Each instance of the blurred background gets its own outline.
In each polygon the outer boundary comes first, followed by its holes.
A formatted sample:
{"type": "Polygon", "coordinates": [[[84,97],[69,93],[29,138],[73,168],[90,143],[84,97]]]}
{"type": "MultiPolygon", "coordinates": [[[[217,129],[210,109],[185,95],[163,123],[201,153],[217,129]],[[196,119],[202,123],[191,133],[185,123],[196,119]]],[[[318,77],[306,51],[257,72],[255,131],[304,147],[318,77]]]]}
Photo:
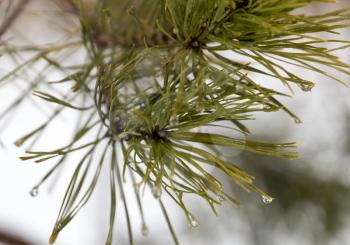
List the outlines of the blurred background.
{"type": "MultiPolygon", "coordinates": [[[[350,184],[349,180],[350,140],[350,105],[349,88],[321,76],[303,71],[307,80],[316,81],[317,85],[310,94],[297,90],[293,99],[283,99],[284,103],[303,120],[303,124],[297,124],[287,115],[281,112],[256,114],[257,120],[248,123],[254,138],[263,139],[267,141],[297,141],[300,158],[293,161],[241,153],[226,152],[226,156],[233,162],[239,162],[242,167],[257,178],[257,184],[276,199],[270,204],[264,204],[258,195],[244,193],[228,181],[224,181],[226,185],[225,190],[229,193],[234,193],[242,202],[242,207],[234,208],[228,203],[219,208],[219,217],[214,215],[207,204],[194,198],[188,198],[189,207],[198,218],[199,228],[189,229],[184,215],[177,206],[165,198],[168,210],[181,244],[188,245],[253,245],[308,244],[327,245],[350,244],[350,184]]],[[[17,158],[24,154],[25,149],[16,147],[13,143],[16,139],[41,123],[52,107],[39,105],[36,98],[27,101],[0,124],[0,244],[22,244],[45,245],[52,230],[70,173],[68,165],[62,174],[41,188],[37,197],[34,198],[28,193],[50,166],[28,162],[22,162],[17,158]]],[[[54,43],[75,35],[79,39],[79,24],[70,1],[38,0],[0,0],[0,47],[4,41],[13,44],[40,45],[54,43]],[[17,16],[9,21],[8,13],[17,12],[17,16]]],[[[104,244],[108,229],[109,205],[108,174],[104,173],[90,202],[59,236],[56,245],[97,245],[104,244]]],[[[153,199],[150,191],[146,191],[143,200],[149,235],[144,238],[141,231],[141,223],[136,214],[132,220],[136,244],[173,244],[171,237],[158,205],[153,199]]],[[[43,70],[44,64],[40,64],[16,78],[18,82],[4,86],[0,83],[0,114],[16,96],[21,95],[28,81],[44,79],[53,80],[59,76],[53,71],[43,70]]],[[[67,134],[62,134],[62,130],[70,127],[77,118],[73,113],[65,116],[50,126],[54,129],[45,135],[45,147],[52,148],[62,145],[69,140],[67,134]]],[[[117,216],[115,244],[128,244],[127,230],[123,215],[120,211],[117,216]]],[[[320,13],[326,9],[350,6],[350,1],[344,0],[336,4],[314,4],[309,9],[298,10],[307,13],[320,13]]],[[[10,71],[23,57],[5,57],[0,55],[0,77],[10,71]]],[[[69,62],[81,62],[81,57],[78,52],[72,55],[69,62]]],[[[340,55],[345,62],[350,63],[350,53],[342,51],[340,55]]],[[[344,39],[350,40],[350,30],[343,30],[340,36],[344,39]]],[[[136,207],[135,202],[130,201],[130,212],[136,207]]],[[[282,89],[281,84],[268,84],[282,89]]],[[[293,67],[289,67],[295,72],[301,72],[293,67]]]]}

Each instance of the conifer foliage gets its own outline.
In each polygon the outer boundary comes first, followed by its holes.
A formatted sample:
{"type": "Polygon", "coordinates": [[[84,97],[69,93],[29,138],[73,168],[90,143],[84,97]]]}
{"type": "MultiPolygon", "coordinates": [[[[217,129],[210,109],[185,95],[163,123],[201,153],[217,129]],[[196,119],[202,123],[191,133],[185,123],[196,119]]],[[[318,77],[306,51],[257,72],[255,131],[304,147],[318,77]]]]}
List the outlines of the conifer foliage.
{"type": "MultiPolygon", "coordinates": [[[[103,0],[92,6],[85,5],[83,1],[73,1],[74,13],[80,21],[81,35],[59,44],[42,47],[14,47],[6,41],[1,48],[3,53],[9,56],[19,53],[35,54],[1,77],[1,85],[11,84],[17,75],[44,60],[50,68],[66,74],[60,81],[34,80],[27,91],[2,112],[0,120],[33,95],[55,105],[52,115],[42,124],[16,141],[17,146],[25,144],[31,147],[21,159],[39,162],[58,159],[54,166],[33,189],[31,195],[37,195],[39,186],[43,183],[65,163],[72,152],[81,152],[81,159],[72,175],[49,242],[54,243],[58,235],[88,201],[93,193],[102,169],[108,168],[110,176],[110,210],[110,221],[106,244],[112,244],[117,205],[121,204],[126,214],[130,244],[133,244],[132,221],[123,182],[127,177],[132,180],[142,220],[142,188],[150,188],[159,203],[175,244],[179,243],[162,199],[164,195],[168,196],[183,210],[191,227],[196,227],[198,222],[186,205],[184,197],[197,195],[202,198],[215,213],[218,206],[227,201],[237,206],[240,202],[226,193],[220,179],[210,170],[215,169],[224,174],[245,191],[258,193],[266,204],[274,199],[254,184],[254,178],[234,163],[223,157],[217,149],[221,147],[291,159],[296,158],[295,143],[273,143],[251,140],[250,131],[244,122],[254,119],[253,115],[258,112],[271,112],[282,110],[289,114],[295,122],[301,123],[300,119],[279,101],[280,97],[291,96],[295,88],[309,92],[315,84],[286,68],[286,64],[319,73],[336,81],[342,82],[335,74],[326,72],[323,67],[346,75],[350,74],[349,65],[339,60],[335,52],[349,47],[349,41],[338,39],[336,29],[348,27],[349,9],[341,9],[316,15],[297,14],[294,10],[307,6],[315,2],[336,3],[331,0],[118,0],[103,0]],[[43,134],[47,126],[64,112],[74,110],[82,115],[70,144],[54,150],[34,150],[36,139],[43,134]],[[87,57],[82,64],[66,65],[59,56],[74,49],[83,49],[87,57]],[[261,85],[259,79],[279,81],[291,92],[287,93],[261,85]],[[222,126],[241,133],[241,138],[216,133],[222,126]],[[47,92],[68,83],[72,86],[64,93],[47,92]],[[328,32],[335,39],[323,39],[320,34],[328,32]],[[235,57],[244,57],[248,62],[242,62],[235,57]]],[[[146,224],[143,219],[143,234],[148,233],[146,224]]]]}

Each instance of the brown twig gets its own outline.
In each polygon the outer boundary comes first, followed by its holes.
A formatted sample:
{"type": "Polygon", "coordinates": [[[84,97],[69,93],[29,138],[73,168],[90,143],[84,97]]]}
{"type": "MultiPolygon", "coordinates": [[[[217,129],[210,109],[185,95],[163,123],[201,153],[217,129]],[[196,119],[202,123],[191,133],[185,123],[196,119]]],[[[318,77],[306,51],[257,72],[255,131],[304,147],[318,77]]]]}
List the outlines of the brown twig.
{"type": "Polygon", "coordinates": [[[8,30],[20,14],[23,10],[26,5],[31,1],[29,0],[21,0],[17,5],[14,10],[13,10],[11,14],[3,23],[0,28],[0,37],[8,30]]]}
{"type": "Polygon", "coordinates": [[[32,245],[34,244],[30,242],[18,237],[13,234],[11,234],[7,232],[0,231],[0,244],[4,244],[3,243],[11,245],[32,245]]]}

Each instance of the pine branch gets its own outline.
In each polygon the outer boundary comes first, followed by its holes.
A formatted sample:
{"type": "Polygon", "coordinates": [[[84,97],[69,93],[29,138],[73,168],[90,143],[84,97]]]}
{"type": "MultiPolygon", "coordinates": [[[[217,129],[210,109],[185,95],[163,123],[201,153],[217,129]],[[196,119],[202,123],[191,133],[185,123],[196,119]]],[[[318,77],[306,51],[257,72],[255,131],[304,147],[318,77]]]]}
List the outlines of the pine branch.
{"type": "MultiPolygon", "coordinates": [[[[350,75],[349,65],[338,59],[334,52],[350,47],[349,40],[340,40],[336,38],[322,39],[319,34],[326,33],[337,36],[337,30],[348,27],[349,9],[342,9],[314,16],[296,14],[292,11],[315,2],[330,2],[334,1],[290,0],[196,0],[117,1],[107,0],[90,7],[76,0],[77,11],[81,26],[81,40],[44,48],[40,47],[20,48],[7,45],[4,49],[9,56],[22,52],[34,52],[34,56],[3,76],[0,81],[6,85],[17,75],[41,61],[47,62],[49,67],[66,74],[61,80],[48,82],[50,90],[55,91],[54,87],[70,83],[71,87],[60,95],[36,89],[37,84],[24,92],[26,97],[33,88],[36,96],[57,106],[48,120],[16,142],[18,146],[36,141],[49,124],[68,109],[77,111],[80,116],[71,143],[53,150],[30,150],[20,159],[41,162],[60,158],[53,167],[34,188],[32,192],[35,196],[39,189],[73,152],[81,152],[82,156],[72,176],[50,238],[50,243],[54,242],[61,231],[87,202],[95,189],[102,167],[108,167],[110,176],[111,211],[109,229],[106,244],[112,244],[116,207],[119,202],[116,192],[118,188],[127,219],[129,240],[133,244],[133,238],[127,202],[123,187],[127,172],[131,173],[135,193],[142,218],[142,233],[147,234],[147,226],[144,220],[141,199],[139,195],[141,188],[150,188],[157,199],[175,244],[179,244],[161,196],[168,195],[183,211],[191,227],[198,227],[198,222],[183,200],[185,196],[197,196],[203,199],[216,214],[216,208],[225,201],[239,207],[240,202],[228,194],[218,176],[210,172],[210,168],[216,168],[242,189],[260,195],[264,203],[270,203],[274,199],[254,184],[254,177],[220,155],[220,149],[224,148],[290,159],[296,159],[295,143],[272,143],[248,139],[251,132],[244,122],[254,119],[254,113],[284,110],[297,123],[302,123],[300,119],[278,100],[282,97],[291,97],[295,86],[306,92],[310,91],[316,85],[315,81],[308,81],[302,73],[295,74],[285,67],[285,63],[343,82],[338,77],[323,70],[324,66],[339,74],[350,75]],[[78,48],[84,48],[88,58],[82,64],[68,65],[57,57],[78,48]],[[290,90],[290,95],[259,84],[261,78],[280,81],[290,90]],[[215,133],[223,127],[240,132],[242,137],[215,133]],[[121,152],[123,161],[117,162],[117,152],[121,152]],[[212,128],[208,133],[200,132],[204,128],[212,128]],[[325,44],[338,45],[334,48],[327,48],[325,44]],[[248,61],[242,62],[236,57],[243,57],[248,61]],[[232,52],[229,56],[222,51],[232,52]]],[[[11,106],[0,117],[6,116],[13,110],[11,106]]],[[[13,102],[16,107],[22,104],[22,98],[13,102]]]]}

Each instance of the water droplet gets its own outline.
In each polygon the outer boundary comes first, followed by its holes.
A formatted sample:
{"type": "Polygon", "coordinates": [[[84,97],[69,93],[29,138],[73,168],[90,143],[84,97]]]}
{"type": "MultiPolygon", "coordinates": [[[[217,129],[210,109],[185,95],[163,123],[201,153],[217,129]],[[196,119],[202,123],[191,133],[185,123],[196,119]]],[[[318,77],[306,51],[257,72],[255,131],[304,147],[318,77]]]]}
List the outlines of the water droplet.
{"type": "Polygon", "coordinates": [[[304,83],[301,83],[297,85],[301,88],[302,91],[306,92],[310,92],[315,85],[313,82],[308,81],[304,81],[304,83]]]}
{"type": "Polygon", "coordinates": [[[19,147],[23,145],[24,141],[23,139],[19,139],[14,142],[15,146],[19,147]]]}
{"type": "Polygon", "coordinates": [[[297,124],[301,124],[302,122],[302,120],[296,117],[297,118],[294,118],[295,123],[297,124]]]}
{"type": "Polygon", "coordinates": [[[149,230],[146,224],[142,224],[142,230],[141,231],[143,236],[148,236],[149,234],[149,230]]]}
{"type": "Polygon", "coordinates": [[[154,185],[152,191],[154,197],[156,198],[160,198],[162,193],[162,190],[160,186],[154,185]]]}
{"type": "Polygon", "coordinates": [[[273,200],[275,198],[269,197],[271,196],[262,195],[262,199],[263,203],[268,204],[270,204],[273,200]]]}
{"type": "Polygon", "coordinates": [[[191,215],[188,216],[189,220],[189,226],[191,229],[194,228],[198,227],[199,225],[198,221],[191,215]]]}
{"type": "Polygon", "coordinates": [[[38,196],[39,192],[39,190],[37,186],[35,186],[30,190],[29,194],[33,197],[34,197],[38,196]]]}
{"type": "Polygon", "coordinates": [[[144,102],[140,102],[142,103],[138,104],[140,110],[145,110],[146,108],[146,104],[144,102]]]}

